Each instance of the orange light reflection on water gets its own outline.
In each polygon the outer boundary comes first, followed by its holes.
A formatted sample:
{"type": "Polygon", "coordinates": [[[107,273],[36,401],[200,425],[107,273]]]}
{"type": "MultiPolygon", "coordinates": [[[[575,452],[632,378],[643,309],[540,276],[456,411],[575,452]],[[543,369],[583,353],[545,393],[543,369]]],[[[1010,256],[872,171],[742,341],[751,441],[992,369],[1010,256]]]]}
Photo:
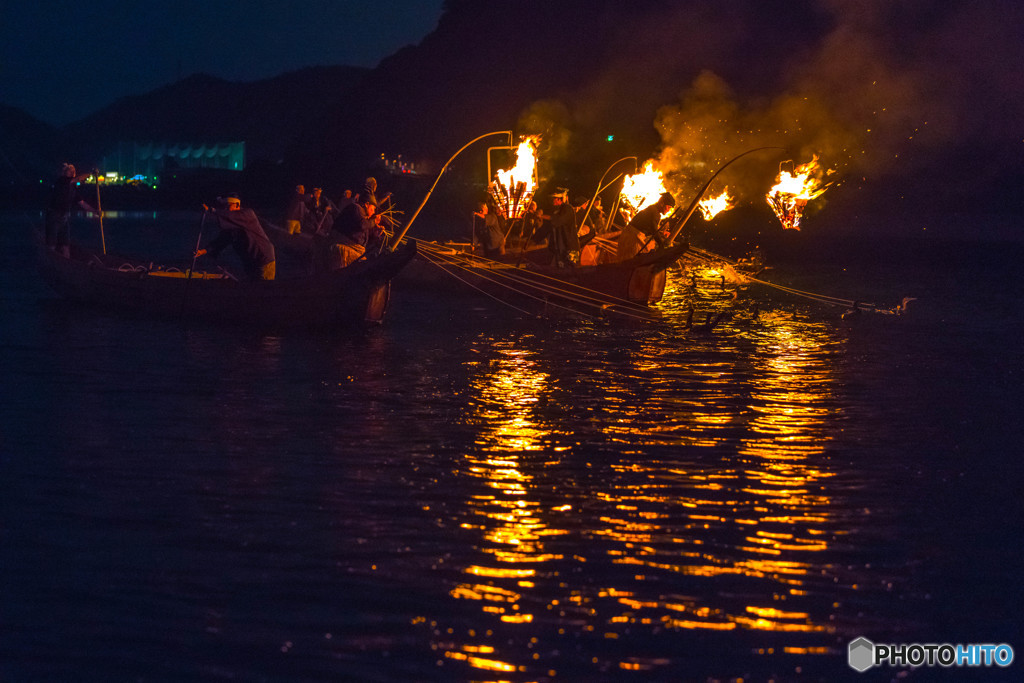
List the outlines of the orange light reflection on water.
{"type": "MultiPolygon", "coordinates": [[[[548,389],[549,378],[528,354],[513,348],[504,348],[472,381],[476,412],[471,417],[480,424],[477,453],[468,454],[457,474],[479,482],[489,494],[478,493],[467,498],[466,509],[475,520],[461,525],[480,530],[479,556],[492,558],[490,562],[479,562],[462,569],[467,579],[449,591],[454,599],[479,601],[482,615],[508,626],[530,628],[536,617],[523,603],[538,604],[529,594],[537,589],[536,579],[546,576],[545,565],[564,559],[561,554],[548,552],[544,546],[547,538],[568,533],[551,525],[552,520],[572,510],[570,505],[543,505],[531,492],[535,476],[530,473],[549,464],[540,453],[551,433],[532,420],[531,409],[548,389]]],[[[437,643],[445,658],[464,662],[471,668],[485,671],[522,672],[533,659],[514,661],[523,654],[518,651],[502,658],[501,645],[487,645],[488,658],[471,653],[453,643],[437,643]]]]}
{"type": "MultiPolygon", "coordinates": [[[[555,464],[554,429],[536,419],[533,409],[556,390],[538,359],[517,348],[499,348],[472,381],[474,420],[479,423],[478,449],[467,455],[455,474],[470,482],[463,528],[479,532],[476,562],[461,570],[465,578],[449,591],[453,599],[479,602],[481,619],[524,630],[522,638],[534,643],[542,623],[615,639],[637,628],[718,631],[749,630],[791,635],[832,633],[829,615],[806,608],[831,566],[821,558],[838,534],[827,483],[834,475],[823,456],[827,445],[826,423],[834,417],[836,379],[823,351],[830,342],[827,327],[788,316],[764,313],[757,330],[725,343],[738,345],[742,373],[732,366],[738,361],[698,355],[684,365],[658,353],[652,341],[632,370],[639,377],[668,374],[701,385],[701,394],[675,393],[670,399],[681,417],[674,423],[648,425],[630,388],[635,381],[607,382],[608,422],[600,428],[609,439],[639,443],[636,459],[599,464],[611,475],[574,491],[596,515],[556,500],[538,481],[555,464]],[[610,586],[581,582],[565,568],[603,560],[631,569],[610,586]],[[577,545],[603,557],[567,557],[551,548],[550,539],[571,533],[582,536],[577,545]],[[642,457],[645,443],[680,446],[680,459],[642,457]],[[717,577],[737,577],[755,588],[738,593],[720,587],[717,577]]],[[[484,644],[434,643],[443,656],[485,671],[534,672],[539,655],[502,641],[484,644]],[[489,647],[488,651],[466,651],[467,647],[489,647]]],[[[624,671],[663,666],[667,660],[632,658],[606,663],[624,671]]],[[[824,655],[830,649],[803,640],[788,642],[787,651],[824,655]]]]}
{"type": "MultiPolygon", "coordinates": [[[[728,575],[769,581],[776,586],[763,603],[741,605],[728,597],[702,592],[699,596],[661,595],[653,600],[623,594],[618,600],[626,610],[617,616],[634,623],[648,619],[672,628],[722,630],[743,629],[782,632],[829,632],[833,627],[819,615],[785,607],[807,595],[806,581],[818,579],[823,567],[814,557],[830,548],[831,501],[821,484],[833,476],[818,457],[825,451],[822,426],[832,415],[834,379],[829,364],[822,360],[822,347],[828,344],[828,329],[782,316],[767,316],[743,358],[752,363],[746,404],[729,403],[727,389],[718,402],[716,386],[734,381],[727,368],[715,363],[690,363],[686,371],[707,376],[682,377],[712,387],[695,401],[678,407],[687,412],[679,441],[690,447],[734,447],[734,455],[710,470],[706,465],[666,468],[663,463],[640,459],[614,467],[631,484],[597,494],[622,514],[601,516],[603,527],[589,531],[597,539],[615,542],[607,552],[618,563],[664,573],[710,578],[728,575]],[[727,425],[742,424],[744,439],[728,442],[727,425]],[[661,520],[675,520],[671,527],[661,520]]],[[[622,433],[623,424],[611,426],[609,433],[622,433]]]]}

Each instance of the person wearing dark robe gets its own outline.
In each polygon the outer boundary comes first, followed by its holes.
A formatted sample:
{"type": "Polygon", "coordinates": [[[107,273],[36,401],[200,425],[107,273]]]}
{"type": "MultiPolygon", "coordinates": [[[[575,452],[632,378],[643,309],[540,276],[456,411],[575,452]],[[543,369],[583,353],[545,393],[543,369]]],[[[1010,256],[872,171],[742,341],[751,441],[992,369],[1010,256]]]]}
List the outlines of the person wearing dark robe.
{"type": "Polygon", "coordinates": [[[653,238],[659,247],[667,246],[665,237],[661,235],[659,228],[661,223],[662,217],[671,207],[675,205],[675,201],[671,194],[664,192],[657,201],[636,213],[619,235],[617,255],[616,259],[621,262],[637,256],[642,246],[653,238]]]}
{"type": "Polygon", "coordinates": [[[240,259],[247,277],[253,280],[274,280],[276,275],[276,257],[273,245],[267,236],[255,213],[250,209],[242,209],[240,200],[235,194],[219,199],[221,206],[217,208],[203,207],[214,214],[218,221],[220,232],[208,245],[206,249],[198,249],[196,256],[207,254],[216,259],[225,248],[232,246],[240,259]]]}
{"type": "Polygon", "coordinates": [[[474,234],[475,238],[483,246],[484,254],[487,258],[495,258],[505,253],[505,235],[497,214],[491,211],[486,202],[480,202],[478,211],[473,213],[474,234]]]}
{"type": "Polygon", "coordinates": [[[354,203],[357,201],[357,197],[353,197],[352,190],[346,189],[339,200],[335,202],[336,210],[336,217],[349,205],[354,203]]]}
{"type": "Polygon", "coordinates": [[[371,204],[378,208],[379,208],[379,203],[376,196],[377,182],[374,177],[368,177],[365,181],[364,187],[360,194],[360,201],[365,204],[371,204]]]}
{"type": "Polygon", "coordinates": [[[550,221],[549,248],[552,252],[555,265],[561,267],[569,267],[575,265],[579,260],[580,245],[577,233],[576,216],[575,211],[568,201],[568,190],[560,189],[552,197],[553,206],[550,221]]]}
{"type": "Polygon", "coordinates": [[[306,227],[308,232],[322,235],[328,233],[337,214],[337,210],[333,202],[322,194],[322,188],[316,187],[312,192],[306,208],[306,227]]]}
{"type": "Polygon", "coordinates": [[[605,233],[608,229],[605,216],[602,205],[601,197],[598,194],[594,199],[589,208],[588,222],[592,227],[595,235],[599,235],[605,233]]]}
{"type": "Polygon", "coordinates": [[[333,225],[334,238],[362,246],[369,251],[380,244],[383,236],[379,223],[379,218],[376,214],[376,205],[366,201],[352,203],[342,209],[333,225]]]}
{"type": "Polygon", "coordinates": [[[538,243],[544,240],[546,236],[544,229],[545,222],[547,218],[539,208],[536,202],[531,200],[523,216],[523,224],[522,228],[523,240],[523,248],[526,249],[532,243],[538,243]]]}
{"type": "Polygon", "coordinates": [[[579,227],[578,233],[580,245],[579,265],[597,265],[601,252],[594,240],[599,234],[605,231],[604,217],[601,207],[600,197],[596,196],[592,202],[584,201],[581,206],[576,209],[579,227]]]}
{"type": "Polygon", "coordinates": [[[305,185],[297,185],[289,199],[285,214],[285,227],[289,234],[297,234],[301,232],[302,226],[307,214],[307,205],[311,195],[305,194],[305,185]]]}
{"type": "Polygon", "coordinates": [[[99,216],[99,212],[83,200],[78,191],[78,183],[89,174],[77,175],[75,166],[65,162],[53,184],[45,215],[45,242],[47,246],[68,255],[70,248],[70,213],[75,206],[99,216]]]}

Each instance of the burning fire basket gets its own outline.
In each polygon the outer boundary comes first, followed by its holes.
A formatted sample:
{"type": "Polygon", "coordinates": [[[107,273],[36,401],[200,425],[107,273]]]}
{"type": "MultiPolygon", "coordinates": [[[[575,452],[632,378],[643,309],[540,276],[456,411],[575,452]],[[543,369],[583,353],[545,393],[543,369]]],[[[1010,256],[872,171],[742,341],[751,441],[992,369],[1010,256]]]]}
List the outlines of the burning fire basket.
{"type": "Polygon", "coordinates": [[[497,208],[508,221],[521,218],[532,200],[537,187],[536,170],[536,145],[539,140],[536,136],[528,136],[517,146],[517,163],[512,169],[497,171],[489,186],[489,190],[497,208]]]}

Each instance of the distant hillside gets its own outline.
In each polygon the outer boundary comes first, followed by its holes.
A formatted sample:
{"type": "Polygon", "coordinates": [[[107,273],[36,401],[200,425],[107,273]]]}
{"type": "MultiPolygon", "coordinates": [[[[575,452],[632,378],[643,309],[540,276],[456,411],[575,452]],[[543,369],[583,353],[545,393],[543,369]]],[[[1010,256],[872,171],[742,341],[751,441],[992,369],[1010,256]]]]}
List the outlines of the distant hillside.
{"type": "Polygon", "coordinates": [[[65,127],[69,137],[80,144],[75,146],[81,154],[92,157],[100,156],[119,141],[201,142],[246,141],[247,160],[279,162],[285,158],[296,141],[307,129],[323,127],[325,114],[350,94],[367,73],[366,69],[341,66],[323,66],[287,73],[271,79],[245,83],[230,82],[204,74],[198,74],[146,94],[123,98],[84,119],[65,127]]]}

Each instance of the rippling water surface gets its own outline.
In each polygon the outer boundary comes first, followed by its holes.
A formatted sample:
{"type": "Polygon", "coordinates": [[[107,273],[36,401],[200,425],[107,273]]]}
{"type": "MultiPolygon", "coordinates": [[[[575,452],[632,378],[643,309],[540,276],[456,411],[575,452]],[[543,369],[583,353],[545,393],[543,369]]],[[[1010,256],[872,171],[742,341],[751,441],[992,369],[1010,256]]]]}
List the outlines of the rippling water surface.
{"type": "MultiPolygon", "coordinates": [[[[841,320],[838,311],[762,288],[723,288],[714,272],[670,281],[659,322],[524,317],[469,294],[451,295],[398,280],[385,325],[330,337],[135,320],[78,309],[52,298],[35,276],[21,216],[4,220],[0,347],[0,680],[768,680],[835,680],[855,675],[845,662],[848,641],[1021,643],[1021,304],[1012,279],[1021,251],[937,246],[892,258],[804,264],[767,273],[802,289],[889,303],[916,295],[910,315],[841,320]],[[734,314],[711,334],[695,334],[683,325],[688,307],[734,314]]],[[[180,221],[111,220],[106,240],[128,245],[161,234],[169,251],[188,253],[196,225],[180,221]]]]}

